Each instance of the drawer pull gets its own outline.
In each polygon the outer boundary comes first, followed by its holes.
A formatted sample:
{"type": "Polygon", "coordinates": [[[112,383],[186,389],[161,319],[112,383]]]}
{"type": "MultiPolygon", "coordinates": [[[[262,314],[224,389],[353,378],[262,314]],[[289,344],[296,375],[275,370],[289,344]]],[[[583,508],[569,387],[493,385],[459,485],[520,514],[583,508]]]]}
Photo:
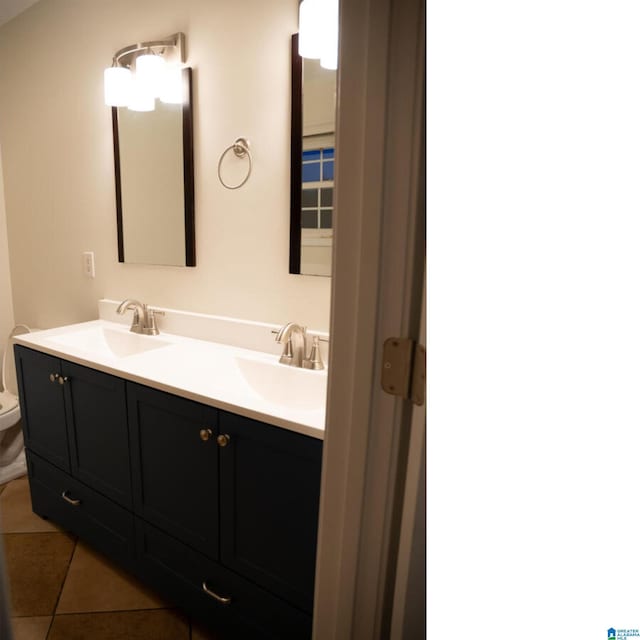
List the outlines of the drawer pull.
{"type": "Polygon", "coordinates": [[[231,597],[225,597],[221,596],[210,590],[207,586],[206,581],[203,581],[202,588],[205,593],[224,605],[227,605],[231,603],[231,597]]]}
{"type": "Polygon", "coordinates": [[[222,434],[217,437],[217,444],[221,447],[226,447],[228,444],[230,440],[230,436],[226,434],[222,434]]]}
{"type": "Polygon", "coordinates": [[[78,506],[81,504],[81,500],[72,498],[71,497],[67,495],[67,491],[66,490],[61,493],[63,499],[67,502],[73,506],[78,506]]]}
{"type": "Polygon", "coordinates": [[[213,434],[212,430],[210,429],[201,429],[199,433],[200,437],[202,441],[208,441],[213,434]]]}

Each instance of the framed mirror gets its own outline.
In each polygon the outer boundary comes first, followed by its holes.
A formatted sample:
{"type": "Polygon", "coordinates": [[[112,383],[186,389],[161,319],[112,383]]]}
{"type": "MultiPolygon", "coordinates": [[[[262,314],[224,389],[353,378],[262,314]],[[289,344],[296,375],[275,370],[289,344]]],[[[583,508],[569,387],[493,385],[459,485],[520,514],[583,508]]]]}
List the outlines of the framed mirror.
{"type": "Polygon", "coordinates": [[[333,238],[333,201],[335,142],[336,71],[324,69],[317,60],[303,59],[298,54],[298,34],[293,34],[291,48],[292,104],[291,113],[290,258],[289,272],[295,274],[330,276],[333,238]]]}
{"type": "Polygon", "coordinates": [[[139,264],[180,266],[195,266],[194,182],[191,69],[186,67],[182,72],[183,80],[183,104],[165,104],[157,99],[154,111],[134,111],[124,107],[112,107],[118,244],[118,258],[120,262],[139,264]]]}

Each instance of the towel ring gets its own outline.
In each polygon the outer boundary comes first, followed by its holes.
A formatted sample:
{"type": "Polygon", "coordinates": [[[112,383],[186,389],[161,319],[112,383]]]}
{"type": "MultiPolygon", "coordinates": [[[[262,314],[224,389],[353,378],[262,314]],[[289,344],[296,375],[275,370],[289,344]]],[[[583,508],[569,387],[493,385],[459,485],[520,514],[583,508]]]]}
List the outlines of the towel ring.
{"type": "Polygon", "coordinates": [[[218,168],[218,176],[220,181],[225,188],[233,190],[241,187],[246,183],[251,174],[252,168],[252,159],[250,151],[250,143],[246,138],[240,137],[235,140],[233,144],[226,148],[219,159],[218,168]],[[234,186],[231,186],[225,183],[221,175],[221,165],[227,153],[232,150],[236,156],[241,159],[247,157],[249,162],[248,171],[244,179],[238,184],[234,186]]]}

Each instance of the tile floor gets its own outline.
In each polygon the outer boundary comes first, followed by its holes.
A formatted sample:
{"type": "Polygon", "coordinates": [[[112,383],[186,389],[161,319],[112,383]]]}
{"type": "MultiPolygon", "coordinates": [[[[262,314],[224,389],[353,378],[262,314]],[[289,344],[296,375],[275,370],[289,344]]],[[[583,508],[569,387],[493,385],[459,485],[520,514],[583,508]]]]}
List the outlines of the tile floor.
{"type": "Polygon", "coordinates": [[[12,621],[15,640],[224,640],[200,628],[185,615],[73,536],[32,513],[27,477],[23,477],[0,486],[0,518],[12,604],[12,621]]]}

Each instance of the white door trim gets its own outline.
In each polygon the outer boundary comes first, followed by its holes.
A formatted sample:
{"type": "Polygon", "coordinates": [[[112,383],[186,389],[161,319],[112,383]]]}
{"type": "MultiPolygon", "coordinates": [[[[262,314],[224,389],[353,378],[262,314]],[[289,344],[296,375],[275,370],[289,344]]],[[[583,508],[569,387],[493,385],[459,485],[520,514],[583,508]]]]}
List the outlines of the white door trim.
{"type": "Polygon", "coordinates": [[[314,639],[323,640],[386,638],[390,631],[411,416],[411,404],[386,394],[380,388],[381,346],[387,336],[418,336],[425,257],[424,212],[424,0],[343,0],[341,11],[340,69],[338,74],[337,165],[329,388],[323,471],[314,620],[314,639]]]}

